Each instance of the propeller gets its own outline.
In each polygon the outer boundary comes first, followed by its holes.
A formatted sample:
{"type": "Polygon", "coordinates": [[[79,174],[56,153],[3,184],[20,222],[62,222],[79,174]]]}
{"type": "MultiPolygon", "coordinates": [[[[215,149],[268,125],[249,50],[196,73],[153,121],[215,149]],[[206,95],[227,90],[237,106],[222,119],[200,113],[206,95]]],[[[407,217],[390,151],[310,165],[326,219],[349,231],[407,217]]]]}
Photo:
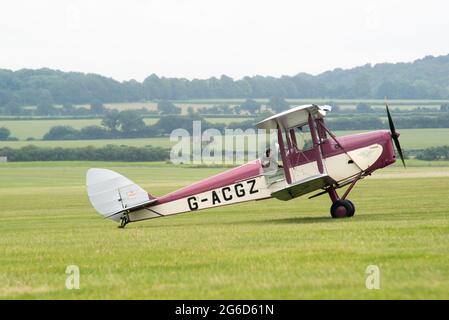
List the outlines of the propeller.
{"type": "Polygon", "coordinates": [[[392,140],[393,140],[395,145],[403,164],[404,168],[406,168],[406,167],[402,150],[400,145],[399,138],[399,133],[396,132],[393,120],[390,113],[389,108],[387,103],[386,105],[386,109],[388,118],[389,126],[391,133],[392,140]]]}

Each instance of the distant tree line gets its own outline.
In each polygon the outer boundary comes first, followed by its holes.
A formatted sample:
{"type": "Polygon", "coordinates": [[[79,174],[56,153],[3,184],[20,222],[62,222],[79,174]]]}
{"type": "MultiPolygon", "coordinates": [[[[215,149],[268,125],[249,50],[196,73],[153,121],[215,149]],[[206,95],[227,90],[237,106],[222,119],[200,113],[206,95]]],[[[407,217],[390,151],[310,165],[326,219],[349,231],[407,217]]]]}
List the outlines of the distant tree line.
{"type": "MultiPolygon", "coordinates": [[[[75,106],[69,103],[67,103],[61,106],[56,106],[51,103],[40,103],[34,107],[23,107],[16,103],[9,104],[4,107],[0,107],[0,115],[27,117],[46,117],[51,118],[64,117],[68,118],[75,117],[82,117],[93,118],[101,116],[109,110],[100,102],[92,102],[88,107],[80,106],[75,106]]],[[[142,108],[138,110],[141,114],[152,115],[158,114],[158,111],[152,111],[146,108],[142,108]]]]}
{"type": "MultiPolygon", "coordinates": [[[[89,107],[78,106],[76,107],[69,103],[57,107],[50,103],[39,103],[36,108],[24,107],[14,104],[8,104],[6,107],[0,108],[0,115],[17,116],[25,116],[32,117],[36,116],[43,117],[98,117],[103,115],[114,109],[108,109],[100,101],[90,103],[89,107]]],[[[291,106],[286,102],[284,98],[278,97],[271,97],[265,107],[260,103],[252,99],[247,99],[239,105],[231,107],[228,105],[217,105],[210,107],[206,107],[195,110],[191,107],[188,108],[188,114],[200,113],[206,115],[254,115],[269,110],[273,112],[279,112],[287,109],[291,106]]],[[[166,99],[157,101],[157,110],[150,110],[144,107],[136,111],[143,115],[176,115],[181,114],[181,108],[176,106],[172,101],[166,99]]]]}
{"type": "Polygon", "coordinates": [[[79,130],[69,126],[54,126],[43,136],[43,140],[76,140],[99,139],[113,139],[136,138],[141,138],[162,136],[170,134],[174,129],[183,128],[192,133],[193,127],[193,121],[201,121],[202,131],[211,128],[216,128],[222,131],[226,125],[222,124],[213,124],[207,121],[198,114],[194,114],[186,116],[176,115],[161,116],[158,122],[153,125],[146,125],[142,116],[136,111],[128,110],[123,112],[112,111],[105,114],[102,121],[102,126],[95,125],[85,127],[79,130]]]}
{"type": "MultiPolygon", "coordinates": [[[[170,150],[164,148],[148,146],[141,147],[110,145],[99,147],[88,146],[88,147],[65,148],[59,147],[52,148],[46,147],[38,147],[33,145],[29,145],[18,149],[6,147],[0,148],[0,156],[6,156],[10,162],[47,161],[115,161],[138,162],[165,161],[169,160],[170,150]]],[[[449,160],[449,146],[439,146],[425,149],[413,150],[405,150],[405,158],[408,159],[412,156],[419,160],[432,161],[449,160]]]]}
{"type": "Polygon", "coordinates": [[[11,137],[11,133],[9,129],[8,128],[0,127],[0,141],[17,141],[18,139],[14,137],[11,137]]]}
{"type": "MultiPolygon", "coordinates": [[[[442,103],[438,108],[434,107],[424,107],[420,106],[411,108],[403,108],[403,109],[395,107],[389,107],[396,113],[405,113],[410,114],[417,113],[421,114],[426,113],[436,114],[434,113],[440,112],[444,113],[449,112],[449,103],[442,103]]],[[[370,114],[375,113],[385,113],[385,106],[380,106],[374,107],[369,105],[365,103],[360,103],[356,105],[355,113],[360,113],[370,114]]],[[[346,109],[342,109],[336,104],[336,109],[332,111],[337,111],[343,114],[353,113],[354,111],[348,108],[346,109]]]]}
{"type": "MultiPolygon", "coordinates": [[[[144,120],[138,112],[129,110],[120,112],[114,111],[106,113],[102,121],[102,126],[88,126],[81,129],[76,129],[70,126],[57,126],[53,127],[44,135],[43,140],[79,140],[102,139],[143,138],[166,136],[176,129],[181,128],[185,129],[191,133],[193,129],[193,121],[201,121],[201,127],[202,131],[212,128],[218,130],[223,133],[225,129],[240,129],[244,130],[252,128],[255,129],[255,124],[270,115],[262,112],[256,119],[239,122],[233,122],[228,124],[222,123],[211,123],[198,114],[191,114],[186,116],[176,115],[161,116],[157,123],[150,125],[145,124],[144,120]]],[[[387,121],[375,116],[366,115],[355,118],[348,117],[342,118],[332,118],[327,120],[327,126],[332,130],[367,130],[388,129],[387,121]]],[[[418,116],[408,117],[395,117],[395,124],[398,129],[421,128],[449,128],[449,113],[439,117],[418,116]]],[[[2,138],[2,131],[0,127],[0,141],[2,138]]]]}
{"type": "Polygon", "coordinates": [[[0,127],[0,141],[5,141],[9,139],[11,133],[9,129],[8,128],[0,127]]]}
{"type": "Polygon", "coordinates": [[[148,146],[142,147],[125,146],[109,145],[97,148],[92,146],[73,148],[66,148],[58,147],[54,148],[40,147],[30,145],[17,149],[6,147],[0,149],[0,155],[8,157],[8,161],[16,162],[17,161],[125,161],[129,162],[152,161],[163,161],[169,159],[169,150],[164,148],[148,146]]]}
{"type": "MultiPolygon", "coordinates": [[[[365,117],[349,118],[344,118],[328,119],[325,124],[332,130],[372,130],[383,129],[387,128],[387,124],[382,121],[379,117],[373,116],[363,116],[365,117]]],[[[447,125],[449,126],[449,120],[447,125]]],[[[396,124],[396,117],[395,122],[396,124]]]]}
{"type": "Polygon", "coordinates": [[[449,146],[445,145],[447,146],[443,146],[433,147],[418,151],[417,156],[416,154],[416,159],[421,160],[431,161],[442,160],[449,160],[449,146]]]}
{"type": "Polygon", "coordinates": [[[45,69],[30,70],[26,69],[15,71],[0,69],[0,108],[11,110],[23,106],[41,106],[42,110],[51,105],[88,104],[98,100],[103,103],[160,100],[204,99],[217,98],[266,98],[273,97],[296,98],[340,98],[353,99],[357,98],[424,99],[449,99],[449,55],[437,57],[429,56],[410,63],[386,63],[374,65],[366,65],[347,70],[337,69],[314,76],[303,72],[293,76],[283,76],[279,77],[261,76],[245,77],[237,81],[225,75],[217,78],[202,79],[166,78],[152,74],[141,82],[133,80],[120,82],[100,75],[45,69]]]}

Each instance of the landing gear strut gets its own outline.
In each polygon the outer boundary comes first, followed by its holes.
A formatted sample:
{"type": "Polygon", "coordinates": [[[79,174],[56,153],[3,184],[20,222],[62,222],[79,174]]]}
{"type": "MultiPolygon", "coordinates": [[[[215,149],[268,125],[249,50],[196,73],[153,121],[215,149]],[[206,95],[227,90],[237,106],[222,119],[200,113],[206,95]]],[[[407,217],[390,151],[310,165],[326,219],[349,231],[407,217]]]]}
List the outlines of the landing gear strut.
{"type": "Polygon", "coordinates": [[[332,218],[339,218],[352,217],[355,213],[355,206],[351,201],[346,199],[346,197],[349,193],[355,183],[356,179],[341,199],[339,197],[334,187],[328,188],[328,193],[333,203],[330,209],[330,211],[332,218]]]}
{"type": "Polygon", "coordinates": [[[126,225],[127,224],[129,223],[129,219],[128,214],[125,214],[121,217],[120,222],[120,226],[119,224],[118,228],[124,228],[126,225]]]}

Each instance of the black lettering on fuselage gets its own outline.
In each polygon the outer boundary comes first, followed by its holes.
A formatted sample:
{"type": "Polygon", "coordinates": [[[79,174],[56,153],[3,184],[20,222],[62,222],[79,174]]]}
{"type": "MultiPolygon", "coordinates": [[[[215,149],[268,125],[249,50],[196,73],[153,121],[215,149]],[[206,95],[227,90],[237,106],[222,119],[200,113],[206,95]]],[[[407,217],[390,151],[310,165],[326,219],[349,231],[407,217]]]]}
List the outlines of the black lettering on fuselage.
{"type": "Polygon", "coordinates": [[[239,183],[235,185],[234,184],[234,189],[237,196],[237,197],[241,197],[245,196],[245,190],[243,184],[239,183]]]}
{"type": "Polygon", "coordinates": [[[251,188],[250,186],[250,190],[249,193],[252,194],[258,193],[258,191],[259,190],[255,189],[255,186],[256,180],[254,179],[252,180],[247,181],[247,184],[250,184],[251,188]]]}
{"type": "Polygon", "coordinates": [[[215,202],[221,203],[220,199],[216,192],[217,191],[212,191],[212,205],[214,205],[217,203],[215,202]]]}
{"type": "Polygon", "coordinates": [[[231,189],[230,187],[225,187],[221,189],[223,190],[222,191],[223,197],[225,201],[229,201],[232,200],[233,197],[231,193],[230,195],[231,189]],[[225,192],[229,192],[228,194],[225,192]]]}
{"type": "MultiPolygon", "coordinates": [[[[244,183],[238,183],[232,186],[228,186],[221,188],[221,193],[217,190],[213,190],[211,195],[212,199],[212,205],[220,204],[224,201],[230,201],[234,199],[234,195],[239,198],[245,197],[248,194],[254,194],[260,191],[256,188],[256,179],[246,181],[246,183],[249,187],[249,190],[246,190],[244,183]]],[[[187,198],[188,205],[191,211],[198,210],[199,206],[198,201],[207,202],[209,198],[203,198],[199,200],[194,196],[187,198]]]]}
{"type": "Polygon", "coordinates": [[[192,210],[193,211],[198,209],[198,205],[196,197],[189,197],[187,200],[190,210],[192,210]]]}

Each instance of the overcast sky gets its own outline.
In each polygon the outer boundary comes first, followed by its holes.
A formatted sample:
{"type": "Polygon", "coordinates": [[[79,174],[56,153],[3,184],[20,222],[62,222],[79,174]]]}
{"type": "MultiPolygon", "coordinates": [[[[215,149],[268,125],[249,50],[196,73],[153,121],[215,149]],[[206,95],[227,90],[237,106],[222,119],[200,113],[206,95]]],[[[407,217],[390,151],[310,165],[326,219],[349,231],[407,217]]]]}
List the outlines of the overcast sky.
{"type": "Polygon", "coordinates": [[[329,1],[269,0],[107,0],[103,1],[85,0],[1,0],[0,5],[0,68],[12,69],[49,67],[67,71],[94,72],[121,80],[135,79],[140,81],[153,72],[161,76],[196,78],[204,78],[226,74],[237,79],[247,75],[293,75],[303,71],[314,74],[338,67],[348,68],[369,63],[409,61],[428,55],[444,55],[449,53],[449,1],[440,0],[412,1],[369,1],[351,0],[329,1]]]}

